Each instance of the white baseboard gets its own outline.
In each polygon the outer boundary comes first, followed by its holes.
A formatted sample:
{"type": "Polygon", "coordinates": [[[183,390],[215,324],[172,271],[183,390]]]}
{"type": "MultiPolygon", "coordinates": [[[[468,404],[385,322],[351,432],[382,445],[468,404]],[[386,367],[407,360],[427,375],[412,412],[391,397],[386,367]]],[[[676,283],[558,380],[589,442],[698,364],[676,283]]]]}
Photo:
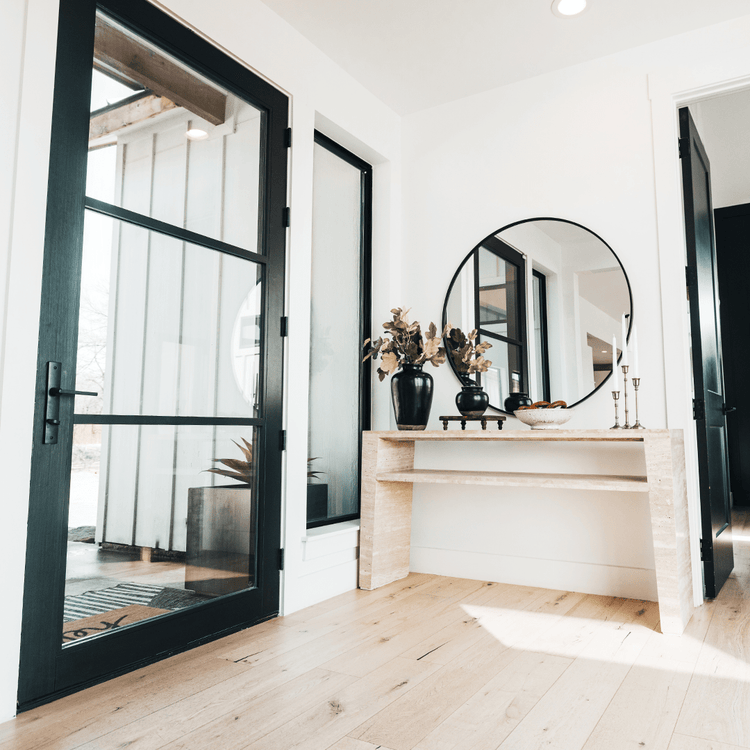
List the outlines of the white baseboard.
{"type": "Polygon", "coordinates": [[[350,560],[333,566],[329,566],[311,571],[306,570],[297,580],[296,593],[292,601],[287,602],[283,614],[288,614],[313,605],[357,588],[358,572],[358,561],[355,549],[350,560]]]}
{"type": "Polygon", "coordinates": [[[652,601],[657,601],[655,570],[648,569],[501,555],[487,553],[417,547],[411,546],[410,571],[478,580],[486,580],[511,584],[652,601]]]}

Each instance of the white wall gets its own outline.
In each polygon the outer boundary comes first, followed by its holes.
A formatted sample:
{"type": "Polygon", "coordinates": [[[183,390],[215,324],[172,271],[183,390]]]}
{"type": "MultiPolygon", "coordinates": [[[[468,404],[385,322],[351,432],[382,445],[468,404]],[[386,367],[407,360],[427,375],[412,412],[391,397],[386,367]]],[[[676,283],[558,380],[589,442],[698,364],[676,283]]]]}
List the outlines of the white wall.
{"type": "MultiPolygon", "coordinates": [[[[635,320],[639,322],[641,372],[640,417],[648,427],[684,428],[691,442],[690,383],[684,279],[684,246],[681,211],[674,211],[679,195],[675,98],[681,91],[750,74],[750,16],[471,97],[404,118],[404,229],[403,302],[423,324],[439,318],[445,290],[461,258],[483,237],[509,223],[533,216],[563,217],[587,226],[607,241],[622,261],[632,286],[635,320]],[[666,183],[657,202],[656,178],[666,183]],[[658,109],[660,120],[652,121],[652,108],[658,109]]],[[[419,485],[414,494],[412,569],[544,586],[652,598],[650,536],[643,522],[645,507],[640,501],[618,503],[612,514],[600,512],[609,500],[591,493],[549,494],[486,489],[460,493],[419,485]],[[627,548],[594,544],[605,539],[628,539],[627,548]]],[[[612,398],[606,387],[575,410],[570,428],[608,428],[613,422],[612,398]]],[[[453,412],[453,398],[460,386],[447,367],[435,374],[436,393],[430,427],[438,428],[437,415],[453,412]]],[[[479,469],[505,462],[512,457],[505,447],[486,457],[470,446],[452,452],[451,463],[479,469]]],[[[619,460],[576,447],[569,457],[568,469],[598,464],[599,471],[614,471],[619,460]]],[[[541,449],[525,445],[514,466],[551,471],[558,459],[541,449]]],[[[693,542],[697,539],[697,477],[693,446],[688,455],[693,542]]],[[[441,446],[423,445],[417,457],[422,466],[441,464],[441,446]]],[[[700,595],[700,565],[694,559],[695,594],[700,595]]],[[[515,419],[509,418],[508,429],[519,428],[515,419]]]]}
{"type": "MultiPolygon", "coordinates": [[[[378,309],[392,307],[398,297],[395,269],[400,268],[400,119],[258,0],[223,0],[220,7],[195,0],[173,0],[161,5],[290,94],[294,145],[290,157],[290,202],[293,223],[288,238],[287,310],[290,320],[286,372],[288,447],[285,463],[285,498],[283,535],[287,564],[283,582],[282,606],[287,612],[356,586],[357,524],[327,533],[305,534],[307,431],[302,415],[307,415],[313,129],[317,127],[375,166],[374,263],[375,303],[378,309]]],[[[4,478],[3,543],[0,547],[0,567],[4,574],[4,601],[0,629],[0,722],[12,716],[15,711],[30,461],[30,453],[48,160],[57,14],[57,0],[3,0],[0,46],[4,70],[0,91],[2,97],[5,149],[0,157],[0,231],[3,241],[0,262],[0,448],[4,478]],[[15,155],[8,144],[17,143],[15,155]]],[[[387,415],[388,402],[376,394],[375,412],[387,415]]]]}

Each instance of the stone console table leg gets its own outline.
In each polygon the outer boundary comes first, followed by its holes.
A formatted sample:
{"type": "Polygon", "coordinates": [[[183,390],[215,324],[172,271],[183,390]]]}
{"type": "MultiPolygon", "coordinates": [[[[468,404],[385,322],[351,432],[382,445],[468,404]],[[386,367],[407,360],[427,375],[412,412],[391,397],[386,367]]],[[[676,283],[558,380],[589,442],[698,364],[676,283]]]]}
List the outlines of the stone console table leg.
{"type": "Polygon", "coordinates": [[[684,446],[682,431],[672,431],[671,436],[666,432],[661,435],[650,435],[644,432],[644,446],[649,488],[649,498],[658,598],[662,634],[681,635],[694,611],[692,587],[692,577],[688,525],[684,446]]]}
{"type": "Polygon", "coordinates": [[[366,432],[363,437],[363,466],[360,532],[359,584],[360,589],[371,590],[406,577],[409,572],[412,501],[412,483],[378,482],[376,476],[378,471],[393,471],[414,468],[414,442],[407,442],[383,440],[366,432]]]}

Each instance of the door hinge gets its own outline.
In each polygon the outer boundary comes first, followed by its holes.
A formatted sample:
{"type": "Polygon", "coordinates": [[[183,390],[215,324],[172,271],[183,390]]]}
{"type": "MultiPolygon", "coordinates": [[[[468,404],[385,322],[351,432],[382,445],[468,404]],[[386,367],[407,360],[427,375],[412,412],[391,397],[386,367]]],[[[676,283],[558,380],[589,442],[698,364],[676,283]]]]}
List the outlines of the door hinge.
{"type": "Polygon", "coordinates": [[[285,207],[283,211],[283,225],[286,229],[290,227],[290,209],[289,207],[285,207]]]}
{"type": "Polygon", "coordinates": [[[710,551],[709,546],[704,539],[700,539],[700,558],[701,562],[706,562],[710,560],[710,551]]]}
{"type": "Polygon", "coordinates": [[[706,417],[705,412],[705,401],[702,399],[693,399],[693,419],[698,421],[705,420],[706,417]]]}
{"type": "Polygon", "coordinates": [[[282,571],[284,570],[285,560],[285,549],[280,547],[279,551],[278,564],[278,568],[281,572],[282,571]]]}
{"type": "Polygon", "coordinates": [[[279,450],[281,451],[285,451],[286,449],[286,430],[281,430],[279,436],[279,450]]]}
{"type": "Polygon", "coordinates": [[[286,148],[290,148],[292,144],[292,131],[291,126],[285,130],[284,137],[284,144],[286,148]]]}
{"type": "Polygon", "coordinates": [[[690,146],[688,138],[678,138],[678,144],[679,158],[682,159],[690,153],[690,146]]]}
{"type": "Polygon", "coordinates": [[[282,316],[280,320],[280,333],[281,337],[288,337],[288,316],[282,316]]]}

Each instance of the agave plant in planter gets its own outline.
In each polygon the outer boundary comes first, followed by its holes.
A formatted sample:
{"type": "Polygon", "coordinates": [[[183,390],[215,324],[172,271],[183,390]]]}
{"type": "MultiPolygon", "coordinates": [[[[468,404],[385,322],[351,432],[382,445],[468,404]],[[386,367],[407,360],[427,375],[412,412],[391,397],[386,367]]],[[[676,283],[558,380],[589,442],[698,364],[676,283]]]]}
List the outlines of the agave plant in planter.
{"type": "Polygon", "coordinates": [[[254,475],[253,460],[253,446],[243,438],[239,438],[243,441],[244,447],[235,441],[231,441],[242,451],[245,460],[237,459],[211,459],[214,461],[225,465],[229,469],[225,469],[214,467],[204,471],[213,473],[235,479],[249,485],[252,481],[254,475]]]}
{"type": "Polygon", "coordinates": [[[410,323],[407,317],[408,310],[396,308],[391,310],[394,319],[384,322],[385,337],[380,337],[375,341],[368,338],[364,343],[366,353],[365,360],[371,357],[375,361],[380,355],[380,364],[377,370],[380,382],[391,374],[391,391],[398,430],[425,430],[433,398],[433,380],[431,375],[422,371],[422,367],[427,361],[436,367],[446,361],[445,349],[440,343],[449,330],[449,326],[440,335],[432,322],[424,334],[418,321],[410,323]]]}
{"type": "Polygon", "coordinates": [[[222,595],[243,589],[252,584],[251,575],[255,567],[256,503],[253,490],[255,474],[252,444],[241,437],[242,445],[234,441],[242,454],[243,458],[220,458],[211,460],[224,466],[208,468],[204,471],[229,478],[241,483],[226,486],[188,488],[188,502],[185,587],[198,593],[213,596],[222,595]]]}
{"type": "Polygon", "coordinates": [[[313,482],[321,475],[326,473],[312,469],[312,462],[317,460],[321,457],[310,457],[308,460],[308,468],[307,475],[308,479],[307,490],[307,521],[310,523],[325,520],[328,516],[328,484],[322,482],[318,483],[313,482]]]}
{"type": "Polygon", "coordinates": [[[468,417],[478,417],[483,415],[489,404],[489,396],[476,381],[471,379],[471,375],[487,372],[492,362],[484,358],[485,352],[493,346],[488,342],[476,343],[478,332],[475,328],[467,335],[460,329],[451,327],[446,338],[447,349],[454,367],[462,383],[462,390],[456,397],[456,403],[459,413],[468,417]]]}

